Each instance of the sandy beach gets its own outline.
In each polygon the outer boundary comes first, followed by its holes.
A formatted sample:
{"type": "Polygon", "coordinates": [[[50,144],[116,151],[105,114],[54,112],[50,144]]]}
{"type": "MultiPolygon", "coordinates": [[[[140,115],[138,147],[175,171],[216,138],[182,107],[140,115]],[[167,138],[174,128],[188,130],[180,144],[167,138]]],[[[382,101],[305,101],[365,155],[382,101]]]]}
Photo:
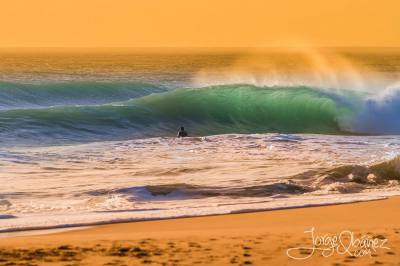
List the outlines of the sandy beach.
{"type": "Polygon", "coordinates": [[[114,224],[44,235],[19,236],[0,239],[0,265],[137,265],[141,264],[152,265],[380,265],[400,265],[400,197],[394,197],[389,199],[340,205],[249,213],[128,223],[114,224]],[[304,249],[290,251],[288,258],[287,250],[291,248],[304,247],[313,247],[311,233],[303,233],[314,227],[315,240],[318,236],[335,236],[348,229],[348,234],[343,234],[342,243],[348,247],[350,232],[354,233],[353,242],[348,251],[353,253],[339,254],[336,249],[332,252],[325,251],[324,257],[319,250],[304,249]],[[354,239],[362,239],[363,235],[375,240],[375,246],[358,246],[358,250],[370,250],[367,256],[359,256],[353,251],[357,249],[354,239]],[[307,258],[302,260],[295,258],[307,258]]]}

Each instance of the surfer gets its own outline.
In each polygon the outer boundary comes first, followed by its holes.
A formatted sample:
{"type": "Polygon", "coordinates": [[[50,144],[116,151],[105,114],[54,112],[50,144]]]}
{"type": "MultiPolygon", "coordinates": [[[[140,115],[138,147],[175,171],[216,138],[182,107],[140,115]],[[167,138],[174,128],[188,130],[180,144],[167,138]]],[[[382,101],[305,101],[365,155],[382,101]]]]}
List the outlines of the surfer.
{"type": "Polygon", "coordinates": [[[181,137],[187,137],[188,135],[187,130],[186,132],[183,126],[182,126],[178,132],[177,136],[178,138],[181,137]]]}

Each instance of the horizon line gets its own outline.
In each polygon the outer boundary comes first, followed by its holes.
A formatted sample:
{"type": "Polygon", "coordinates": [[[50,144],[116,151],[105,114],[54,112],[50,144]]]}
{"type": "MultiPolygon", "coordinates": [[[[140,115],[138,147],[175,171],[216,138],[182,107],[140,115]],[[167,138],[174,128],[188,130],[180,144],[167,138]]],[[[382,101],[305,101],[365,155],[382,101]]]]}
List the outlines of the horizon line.
{"type": "Polygon", "coordinates": [[[283,48],[389,48],[400,48],[400,46],[373,46],[351,45],[347,46],[343,45],[333,46],[317,46],[309,45],[311,46],[304,45],[300,45],[280,46],[274,45],[276,46],[0,46],[0,49],[108,49],[112,48],[121,49],[260,49],[283,48]]]}

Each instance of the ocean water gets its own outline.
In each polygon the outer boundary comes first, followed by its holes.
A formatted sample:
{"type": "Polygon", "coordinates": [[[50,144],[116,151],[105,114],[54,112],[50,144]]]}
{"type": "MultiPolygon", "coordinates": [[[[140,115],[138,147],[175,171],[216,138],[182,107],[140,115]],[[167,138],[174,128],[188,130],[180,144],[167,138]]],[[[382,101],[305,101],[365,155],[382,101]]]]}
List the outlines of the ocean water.
{"type": "Polygon", "coordinates": [[[400,160],[398,156],[400,144],[400,49],[358,49],[299,50],[144,50],[5,50],[0,52],[0,212],[0,232],[129,221],[287,208],[377,199],[400,194],[400,160]],[[174,138],[179,126],[185,126],[191,137],[183,139],[174,138]]]}

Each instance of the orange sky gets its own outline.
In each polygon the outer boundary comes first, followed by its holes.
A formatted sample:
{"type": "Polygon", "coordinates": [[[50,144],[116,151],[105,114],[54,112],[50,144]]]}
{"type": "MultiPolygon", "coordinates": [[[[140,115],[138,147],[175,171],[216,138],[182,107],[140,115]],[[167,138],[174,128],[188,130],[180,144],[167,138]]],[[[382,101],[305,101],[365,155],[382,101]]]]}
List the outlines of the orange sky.
{"type": "Polygon", "coordinates": [[[321,46],[400,46],[400,0],[0,0],[0,47],[115,47],[212,46],[233,47],[292,46],[304,45],[321,46]]]}

